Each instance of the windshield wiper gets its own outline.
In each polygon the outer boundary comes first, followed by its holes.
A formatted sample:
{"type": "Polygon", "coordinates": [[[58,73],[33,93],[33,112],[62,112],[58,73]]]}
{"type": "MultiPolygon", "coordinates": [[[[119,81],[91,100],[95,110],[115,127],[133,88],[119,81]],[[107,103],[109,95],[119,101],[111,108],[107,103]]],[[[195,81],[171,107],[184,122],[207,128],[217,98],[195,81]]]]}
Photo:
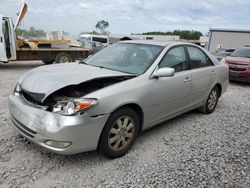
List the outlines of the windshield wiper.
{"type": "Polygon", "coordinates": [[[103,69],[101,68],[109,69],[100,65],[96,65],[90,64],[89,65],[103,69]]]}
{"type": "Polygon", "coordinates": [[[83,60],[82,60],[78,62],[80,63],[78,64],[88,64],[83,60]]]}
{"type": "MultiPolygon", "coordinates": [[[[97,67],[103,69],[101,68],[105,68],[105,67],[97,65],[89,64],[82,60],[78,62],[80,63],[78,64],[83,64],[92,66],[97,67]]],[[[106,69],[107,69],[107,68],[106,67],[106,69]]]]}

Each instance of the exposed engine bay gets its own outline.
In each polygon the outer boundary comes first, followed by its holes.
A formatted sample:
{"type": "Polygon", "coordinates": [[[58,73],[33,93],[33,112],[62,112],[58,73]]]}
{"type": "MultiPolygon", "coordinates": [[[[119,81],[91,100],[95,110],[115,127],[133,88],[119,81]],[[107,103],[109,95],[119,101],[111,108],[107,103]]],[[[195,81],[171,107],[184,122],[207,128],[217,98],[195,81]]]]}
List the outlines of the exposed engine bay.
{"type": "Polygon", "coordinates": [[[132,78],[136,76],[120,76],[118,77],[112,77],[100,78],[87,81],[77,85],[73,85],[67,86],[56,91],[46,98],[44,102],[43,101],[43,105],[48,106],[48,110],[51,111],[54,105],[59,101],[69,100],[74,98],[78,98],[95,91],[114,84],[119,82],[127,80],[132,78]]]}

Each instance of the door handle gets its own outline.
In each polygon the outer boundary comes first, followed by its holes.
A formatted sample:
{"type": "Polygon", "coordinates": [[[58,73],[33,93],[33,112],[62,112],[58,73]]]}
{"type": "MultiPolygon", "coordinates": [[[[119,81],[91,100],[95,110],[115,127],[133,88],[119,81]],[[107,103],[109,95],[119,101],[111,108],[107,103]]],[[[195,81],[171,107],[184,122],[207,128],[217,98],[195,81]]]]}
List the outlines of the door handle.
{"type": "Polygon", "coordinates": [[[213,71],[209,74],[212,76],[216,74],[216,71],[213,71]]]}
{"type": "Polygon", "coordinates": [[[186,81],[186,83],[191,81],[192,80],[188,77],[186,77],[184,81],[185,83],[186,81]]]}

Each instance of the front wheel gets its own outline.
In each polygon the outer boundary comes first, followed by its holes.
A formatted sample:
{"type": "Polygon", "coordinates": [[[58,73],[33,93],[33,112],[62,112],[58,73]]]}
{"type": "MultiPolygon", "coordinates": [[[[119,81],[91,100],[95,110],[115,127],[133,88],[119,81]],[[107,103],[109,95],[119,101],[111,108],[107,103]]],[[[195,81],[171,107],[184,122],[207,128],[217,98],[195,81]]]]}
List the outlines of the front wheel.
{"type": "Polygon", "coordinates": [[[217,105],[219,97],[219,89],[216,87],[214,87],[209,94],[208,98],[207,99],[206,103],[203,107],[199,108],[200,111],[204,113],[208,114],[212,113],[217,105]]]}
{"type": "Polygon", "coordinates": [[[116,158],[125,155],[132,146],[138,134],[139,130],[139,119],[137,113],[132,109],[128,107],[126,107],[118,110],[111,114],[110,118],[107,121],[100,138],[98,150],[106,156],[106,157],[111,158],[116,158]]]}

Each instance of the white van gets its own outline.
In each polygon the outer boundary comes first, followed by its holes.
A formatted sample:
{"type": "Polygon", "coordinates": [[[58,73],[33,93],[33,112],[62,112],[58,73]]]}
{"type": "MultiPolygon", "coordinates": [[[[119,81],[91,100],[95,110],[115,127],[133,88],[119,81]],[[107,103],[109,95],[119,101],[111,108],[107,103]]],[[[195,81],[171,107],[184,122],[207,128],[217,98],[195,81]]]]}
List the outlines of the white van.
{"type": "Polygon", "coordinates": [[[99,42],[105,45],[106,47],[109,43],[109,37],[105,35],[100,35],[86,34],[82,34],[84,35],[80,35],[78,39],[78,41],[82,42],[80,43],[89,42],[95,42],[93,41],[99,42]]]}

